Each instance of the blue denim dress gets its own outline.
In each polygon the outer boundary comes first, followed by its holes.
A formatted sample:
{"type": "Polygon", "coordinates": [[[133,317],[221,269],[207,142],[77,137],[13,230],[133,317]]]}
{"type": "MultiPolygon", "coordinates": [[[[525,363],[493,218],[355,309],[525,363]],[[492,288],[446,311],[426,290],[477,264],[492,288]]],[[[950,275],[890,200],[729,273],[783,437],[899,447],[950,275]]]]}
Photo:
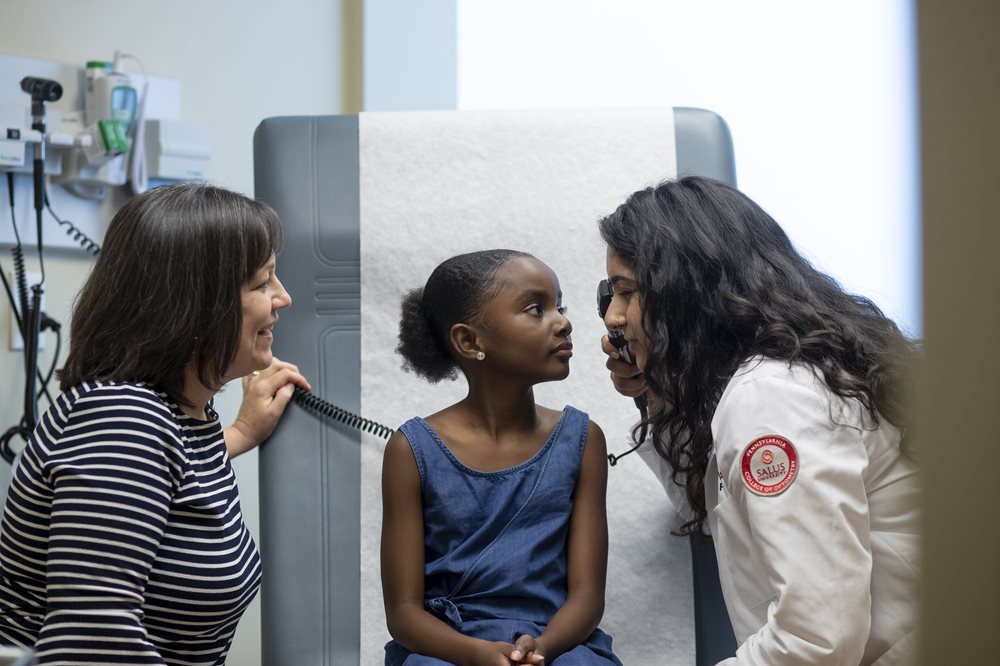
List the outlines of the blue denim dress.
{"type": "MultiPolygon", "coordinates": [[[[539,635],[567,598],[567,539],[574,492],[588,430],[588,415],[568,405],[549,439],[532,458],[514,467],[490,473],[472,469],[461,463],[424,419],[414,417],[399,428],[410,442],[421,480],[425,541],[425,609],[462,633],[485,640],[513,642],[522,634],[539,635]]],[[[622,664],[611,651],[611,637],[597,629],[583,643],[546,664],[552,666],[622,664]]],[[[386,646],[386,666],[440,665],[449,663],[410,652],[392,640],[386,646]]]]}

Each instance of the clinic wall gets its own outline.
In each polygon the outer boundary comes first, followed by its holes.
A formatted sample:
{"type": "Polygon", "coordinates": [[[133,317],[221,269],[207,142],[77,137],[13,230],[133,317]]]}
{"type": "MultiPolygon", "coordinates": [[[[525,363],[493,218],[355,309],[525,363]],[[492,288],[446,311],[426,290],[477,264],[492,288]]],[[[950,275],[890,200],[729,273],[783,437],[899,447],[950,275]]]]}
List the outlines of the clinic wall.
{"type": "MultiPolygon", "coordinates": [[[[125,0],[90,0],[84,3],[55,0],[5,0],[0,7],[0,54],[84,65],[88,59],[111,59],[116,48],[140,57],[148,73],[179,80],[181,88],[181,119],[209,126],[213,147],[212,182],[248,194],[253,194],[252,135],[259,121],[270,116],[356,112],[360,104],[360,85],[357,29],[360,24],[360,0],[286,0],[280,3],[239,0],[136,2],[125,0]],[[341,40],[342,30],[351,38],[341,40]]],[[[72,301],[93,265],[89,256],[66,250],[46,254],[46,310],[64,325],[64,360],[72,301]]],[[[21,354],[8,351],[7,334],[9,307],[4,297],[0,306],[0,425],[5,429],[20,420],[24,381],[21,354]]],[[[229,662],[241,666],[259,665],[259,596],[240,624],[229,662]]],[[[256,451],[234,460],[241,492],[242,506],[251,530],[257,535],[258,491],[256,451]]],[[[217,400],[224,421],[234,417],[241,395],[238,384],[233,384],[217,400]]],[[[47,350],[40,361],[47,369],[54,340],[49,333],[47,350]]],[[[0,265],[10,271],[10,254],[4,249],[0,265]]],[[[29,254],[27,270],[37,270],[37,261],[29,254]]],[[[0,214],[0,224],[9,224],[6,212],[0,214]]],[[[7,468],[0,470],[5,482],[7,468]]]]}
{"type": "Polygon", "coordinates": [[[920,390],[922,422],[917,430],[924,468],[925,502],[924,587],[922,665],[997,663],[996,629],[1000,624],[1000,570],[1000,520],[996,517],[1000,501],[1000,451],[996,416],[1000,401],[1000,355],[996,352],[1000,333],[1000,262],[996,261],[1000,238],[1000,211],[996,191],[1000,176],[997,154],[1000,149],[1000,84],[997,77],[1000,49],[995,30],[1000,23],[1000,5],[992,1],[916,0],[919,46],[924,246],[926,367],[920,390]]]}
{"type": "Polygon", "coordinates": [[[445,110],[458,108],[457,72],[458,0],[365,0],[363,22],[363,91],[365,111],[445,110]]]}
{"type": "Polygon", "coordinates": [[[461,0],[459,4],[459,109],[667,106],[701,107],[718,113],[728,125],[734,142],[738,185],[780,223],[800,251],[851,291],[870,297],[911,335],[920,336],[920,285],[912,0],[843,0],[833,3],[792,0],[698,0],[619,0],[613,3],[590,0],[461,0]]]}

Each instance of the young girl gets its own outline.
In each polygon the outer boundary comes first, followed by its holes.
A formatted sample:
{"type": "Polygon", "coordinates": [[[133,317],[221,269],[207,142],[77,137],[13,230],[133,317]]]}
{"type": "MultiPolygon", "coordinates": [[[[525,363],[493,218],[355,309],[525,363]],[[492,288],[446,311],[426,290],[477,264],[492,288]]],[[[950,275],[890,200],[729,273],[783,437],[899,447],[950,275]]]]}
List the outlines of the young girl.
{"type": "Polygon", "coordinates": [[[406,421],[387,443],[383,468],[382,580],[388,628],[394,639],[386,645],[386,666],[436,664],[552,664],[621,664],[611,651],[611,638],[597,628],[604,607],[607,549],[605,440],[601,429],[570,405],[559,412],[534,403],[533,385],[566,378],[573,347],[558,280],[550,268],[531,255],[511,250],[490,250],[456,256],[436,267],[423,289],[412,290],[403,301],[398,352],[405,358],[404,367],[434,383],[464,373],[469,387],[466,398],[432,415],[406,421]]]}

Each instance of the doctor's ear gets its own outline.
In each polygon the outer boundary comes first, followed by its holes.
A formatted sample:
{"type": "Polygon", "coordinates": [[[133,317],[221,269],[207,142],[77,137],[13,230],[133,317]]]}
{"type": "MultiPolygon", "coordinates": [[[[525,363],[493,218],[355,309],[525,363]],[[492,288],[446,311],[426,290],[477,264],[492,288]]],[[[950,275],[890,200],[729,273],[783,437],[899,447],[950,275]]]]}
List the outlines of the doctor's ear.
{"type": "Polygon", "coordinates": [[[477,334],[474,328],[464,323],[457,323],[452,326],[450,333],[450,341],[453,348],[460,358],[467,360],[481,360],[477,355],[483,353],[477,334]]]}

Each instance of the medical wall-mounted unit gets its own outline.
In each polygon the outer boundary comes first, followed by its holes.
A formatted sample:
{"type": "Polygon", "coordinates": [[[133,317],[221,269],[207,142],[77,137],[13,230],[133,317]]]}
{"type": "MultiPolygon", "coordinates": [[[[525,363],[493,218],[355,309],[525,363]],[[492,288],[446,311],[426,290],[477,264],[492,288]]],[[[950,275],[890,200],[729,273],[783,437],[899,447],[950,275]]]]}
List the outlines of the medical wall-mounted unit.
{"type": "Polygon", "coordinates": [[[155,119],[146,121],[145,136],[145,153],[149,179],[162,180],[207,180],[211,174],[211,144],[208,128],[202,125],[170,120],[155,119]]]}
{"type": "MultiPolygon", "coordinates": [[[[0,170],[8,170],[18,173],[32,173],[34,146],[42,139],[40,132],[32,128],[31,100],[22,94],[24,101],[15,103],[5,94],[0,102],[0,170]]],[[[66,120],[60,111],[50,109],[47,114],[48,129],[44,139],[47,150],[44,165],[46,174],[61,174],[61,154],[63,150],[74,147],[89,148],[92,140],[89,136],[78,134],[72,126],[72,119],[66,120]]]]}
{"type": "MultiPolygon", "coordinates": [[[[31,222],[33,203],[32,175],[38,142],[44,141],[45,196],[57,216],[73,221],[77,229],[99,242],[105,224],[127,196],[169,182],[210,178],[212,146],[208,126],[180,120],[180,84],[176,79],[147,75],[136,57],[116,51],[114,57],[75,64],[0,54],[0,172],[14,174],[14,230],[10,224],[0,224],[0,246],[16,244],[18,230],[22,241],[32,243],[36,232],[31,222]],[[62,97],[47,104],[44,136],[32,127],[32,98],[21,89],[20,83],[26,76],[55,81],[63,88],[62,97]]],[[[45,244],[73,248],[81,245],[57,233],[46,235],[45,244]]]]}
{"type": "Polygon", "coordinates": [[[175,116],[157,116],[150,113],[149,97],[157,92],[150,84],[152,79],[141,72],[126,71],[125,62],[138,59],[117,51],[112,61],[93,60],[73,72],[72,81],[59,80],[49,74],[28,71],[8,74],[0,70],[0,169],[31,171],[30,146],[43,139],[31,126],[31,101],[14,83],[19,76],[47,76],[66,87],[68,104],[48,111],[48,130],[45,137],[47,152],[45,171],[54,181],[80,197],[100,199],[107,195],[106,188],[130,184],[133,193],[147,189],[149,177],[161,180],[188,180],[205,178],[210,172],[211,144],[207,126],[182,122],[175,116]],[[153,169],[146,161],[147,147],[156,154],[153,169]],[[153,135],[147,135],[147,127],[152,129],[153,135]]]}

